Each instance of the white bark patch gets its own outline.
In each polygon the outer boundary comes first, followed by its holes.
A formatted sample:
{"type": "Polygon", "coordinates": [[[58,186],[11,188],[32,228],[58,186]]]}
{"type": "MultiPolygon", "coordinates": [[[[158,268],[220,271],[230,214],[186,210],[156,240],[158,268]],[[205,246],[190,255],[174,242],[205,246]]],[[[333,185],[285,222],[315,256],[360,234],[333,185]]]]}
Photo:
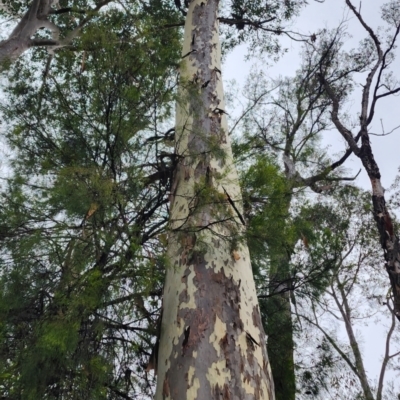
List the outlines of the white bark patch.
{"type": "Polygon", "coordinates": [[[198,390],[200,387],[200,383],[199,379],[195,376],[196,369],[192,366],[189,367],[188,378],[188,392],[187,390],[188,395],[187,399],[196,399],[198,390]]]}
{"type": "Polygon", "coordinates": [[[374,178],[369,179],[371,180],[372,192],[374,196],[383,197],[384,195],[384,190],[381,184],[381,183],[380,179],[374,178]]]}
{"type": "Polygon", "coordinates": [[[220,357],[221,353],[221,348],[219,343],[226,333],[226,324],[220,320],[220,319],[217,315],[216,319],[213,332],[210,336],[209,342],[213,345],[216,351],[218,357],[220,357]]]}

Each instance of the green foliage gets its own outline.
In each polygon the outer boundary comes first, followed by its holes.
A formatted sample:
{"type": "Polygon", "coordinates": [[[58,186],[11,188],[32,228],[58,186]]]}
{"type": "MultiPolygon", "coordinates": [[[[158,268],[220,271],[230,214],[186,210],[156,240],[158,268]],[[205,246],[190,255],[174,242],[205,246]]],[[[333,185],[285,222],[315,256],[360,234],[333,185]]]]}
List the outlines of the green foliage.
{"type": "Polygon", "coordinates": [[[280,173],[277,165],[266,157],[258,157],[255,161],[244,173],[242,179],[242,185],[244,197],[244,202],[245,214],[249,221],[247,232],[249,246],[252,257],[252,266],[257,269],[258,261],[265,260],[265,252],[268,248],[270,257],[273,256],[271,252],[281,253],[285,249],[287,240],[289,240],[292,233],[286,225],[289,213],[288,209],[291,195],[286,184],[284,177],[280,173]]]}
{"type": "Polygon", "coordinates": [[[64,48],[51,57],[38,49],[29,64],[20,59],[9,73],[8,106],[1,108],[8,122],[6,141],[12,150],[11,171],[1,188],[0,237],[2,248],[0,264],[0,391],[10,399],[111,399],[151,395],[155,377],[147,377],[145,369],[151,349],[159,312],[164,265],[165,243],[158,238],[166,225],[169,181],[145,178],[158,172],[157,158],[163,149],[162,143],[147,142],[148,137],[158,135],[170,117],[175,95],[175,70],[180,54],[180,31],[160,28],[164,24],[176,22],[176,13],[161,3],[154,3],[154,8],[145,10],[132,7],[130,14],[113,8],[102,14],[75,40],[73,49],[64,48]],[[134,371],[130,383],[123,378],[128,367],[134,371]]]}

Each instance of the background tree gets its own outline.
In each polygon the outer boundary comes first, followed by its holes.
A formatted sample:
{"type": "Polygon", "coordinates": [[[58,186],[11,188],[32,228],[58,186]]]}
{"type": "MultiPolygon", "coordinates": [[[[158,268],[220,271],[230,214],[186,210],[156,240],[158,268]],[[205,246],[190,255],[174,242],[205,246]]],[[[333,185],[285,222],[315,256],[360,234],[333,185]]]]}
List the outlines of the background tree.
{"type": "MultiPolygon", "coordinates": [[[[388,399],[398,396],[391,386],[391,379],[385,375],[389,371],[397,368],[397,360],[399,339],[395,326],[395,316],[391,313],[389,321],[386,314],[393,309],[393,298],[385,286],[385,278],[379,269],[379,255],[376,234],[371,232],[374,223],[368,194],[350,186],[335,192],[334,201],[321,201],[308,217],[320,220],[319,231],[307,253],[296,257],[294,262],[311,267],[316,263],[326,265],[326,288],[321,295],[316,296],[315,287],[306,282],[297,291],[297,316],[304,326],[305,332],[314,331],[316,341],[320,341],[321,360],[329,370],[336,364],[342,365],[340,370],[332,370],[332,375],[321,386],[321,382],[311,365],[303,370],[302,377],[306,387],[317,398],[324,398],[328,395],[343,398],[388,399]],[[365,362],[362,338],[365,333],[365,328],[374,324],[379,323],[385,339],[375,345],[384,349],[382,361],[376,363],[378,374],[374,382],[365,362]],[[325,210],[322,214],[321,207],[325,210]],[[320,218],[325,213],[325,218],[320,218]]],[[[299,355],[303,369],[308,363],[306,351],[299,355]]],[[[307,347],[304,333],[299,333],[302,343],[307,347]]]]}
{"type": "Polygon", "coordinates": [[[400,5],[396,1],[391,1],[382,6],[382,17],[390,30],[387,37],[382,40],[376,32],[366,23],[361,14],[350,1],[346,0],[346,4],[365,30],[367,37],[359,49],[351,53],[345,58],[339,56],[341,48],[339,40],[321,38],[321,55],[319,65],[319,79],[332,102],[332,121],[341,135],[346,141],[353,154],[359,158],[371,182],[373,211],[380,237],[380,242],[384,251],[385,267],[388,273],[394,296],[394,313],[400,320],[400,288],[399,284],[400,268],[400,245],[398,237],[393,227],[392,216],[387,209],[380,171],[371,147],[369,127],[374,117],[378,100],[400,92],[400,83],[391,75],[390,66],[394,58],[394,53],[400,30],[400,5]],[[331,69],[338,70],[343,69],[343,75],[366,71],[367,75],[362,91],[362,97],[358,124],[359,128],[358,133],[354,135],[340,112],[340,108],[343,102],[342,91],[326,75],[331,69]],[[385,42],[382,46],[381,40],[385,42]]]}
{"type": "MultiPolygon", "coordinates": [[[[296,204],[306,201],[305,191],[309,189],[317,193],[329,193],[342,181],[354,180],[355,177],[341,176],[341,167],[352,152],[346,151],[333,162],[320,145],[321,134],[331,126],[327,113],[331,103],[318,81],[317,74],[318,69],[306,57],[295,77],[279,80],[269,83],[259,70],[255,71],[248,82],[246,90],[249,102],[240,118],[232,124],[245,132],[235,145],[237,159],[244,155],[245,162],[243,179],[246,216],[249,220],[249,241],[253,264],[257,265],[259,259],[261,271],[267,269],[268,278],[266,283],[264,274],[260,278],[260,295],[265,298],[262,302],[272,369],[279,399],[294,399],[296,394],[295,379],[293,329],[290,298],[294,299],[295,293],[294,278],[290,266],[290,261],[294,254],[296,243],[301,239],[306,249],[312,239],[313,226],[295,212],[296,204]],[[264,262],[267,253],[268,263],[264,262]]],[[[339,83],[344,87],[349,85],[347,79],[339,83]]]]}
{"type": "Polygon", "coordinates": [[[87,51],[59,51],[48,70],[46,56],[28,65],[22,60],[17,61],[9,76],[9,107],[2,109],[8,121],[7,142],[11,149],[9,177],[3,179],[0,218],[1,260],[0,391],[10,399],[100,398],[119,399],[153,394],[154,378],[146,372],[159,317],[165,262],[165,239],[162,235],[167,221],[167,206],[173,157],[167,155],[168,148],[163,144],[165,124],[170,115],[176,79],[175,65],[178,59],[180,35],[176,30],[153,31],[153,20],[139,17],[135,26],[125,13],[115,10],[106,14],[81,36],[77,46],[87,51]],[[38,70],[47,70],[47,76],[38,82],[38,70]]]}

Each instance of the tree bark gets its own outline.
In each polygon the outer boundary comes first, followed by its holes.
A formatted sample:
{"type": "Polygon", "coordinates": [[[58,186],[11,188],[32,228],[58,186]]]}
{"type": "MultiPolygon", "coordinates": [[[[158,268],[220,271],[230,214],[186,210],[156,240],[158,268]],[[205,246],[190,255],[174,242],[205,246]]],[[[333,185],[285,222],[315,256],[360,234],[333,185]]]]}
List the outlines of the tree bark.
{"type": "Polygon", "coordinates": [[[337,287],[340,293],[341,297],[341,302],[338,298],[333,287],[332,288],[332,293],[337,306],[343,318],[345,325],[351,348],[354,356],[356,369],[359,380],[366,400],[374,400],[371,388],[369,384],[368,379],[360,349],[353,329],[351,311],[347,298],[345,291],[344,293],[343,284],[339,280],[337,276],[336,281],[337,287]]]}
{"type": "Polygon", "coordinates": [[[9,63],[14,61],[32,46],[38,43],[31,38],[40,28],[47,28],[52,31],[52,34],[54,41],[58,39],[59,28],[47,19],[51,9],[52,0],[34,0],[27,11],[11,34],[8,39],[0,42],[0,63],[1,67],[5,63],[9,63]]]}
{"type": "Polygon", "coordinates": [[[266,311],[267,315],[266,328],[266,332],[268,336],[267,348],[273,374],[277,400],[295,400],[296,390],[294,364],[294,352],[293,329],[290,296],[290,273],[289,268],[290,258],[289,254],[282,254],[275,260],[271,261],[270,282],[271,289],[270,294],[272,296],[266,299],[266,311]]]}
{"type": "MultiPolygon", "coordinates": [[[[69,32],[63,39],[59,39],[59,27],[48,19],[49,15],[55,11],[51,9],[55,0],[34,0],[29,8],[9,37],[9,38],[0,42],[0,70],[16,60],[26,51],[32,47],[46,47],[52,53],[57,49],[64,47],[72,42],[78,36],[82,29],[90,20],[94,18],[99,10],[112,0],[103,0],[96,4],[96,7],[87,12],[87,17],[83,18],[76,27],[69,32]],[[40,28],[46,28],[51,31],[51,39],[32,38],[40,28]]],[[[60,11],[71,10],[67,8],[60,11]]]]}
{"type": "Polygon", "coordinates": [[[375,160],[372,150],[367,129],[366,127],[362,129],[361,138],[362,144],[358,156],[361,160],[371,182],[373,211],[374,218],[377,225],[381,243],[384,253],[384,257],[386,262],[385,267],[389,277],[393,294],[394,308],[394,313],[398,320],[400,320],[400,245],[399,238],[394,229],[391,217],[387,208],[384,194],[384,190],[381,183],[381,176],[379,168],[375,160]]]}
{"type": "Polygon", "coordinates": [[[181,88],[177,106],[176,133],[175,137],[178,162],[171,191],[170,228],[168,254],[170,264],[167,268],[164,294],[163,315],[158,360],[158,375],[156,399],[194,400],[199,399],[274,399],[274,389],[265,344],[265,335],[263,330],[247,245],[242,241],[244,226],[241,211],[241,196],[237,174],[233,162],[225,114],[221,74],[218,23],[218,0],[192,0],[189,5],[185,29],[181,68],[181,88]]]}

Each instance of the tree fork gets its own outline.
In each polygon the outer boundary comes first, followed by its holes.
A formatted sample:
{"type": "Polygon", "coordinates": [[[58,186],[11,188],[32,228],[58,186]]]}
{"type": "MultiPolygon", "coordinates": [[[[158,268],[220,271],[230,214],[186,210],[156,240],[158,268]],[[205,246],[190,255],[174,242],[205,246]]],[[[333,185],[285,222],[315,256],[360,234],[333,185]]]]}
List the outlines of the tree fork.
{"type": "Polygon", "coordinates": [[[241,194],[237,175],[233,162],[225,113],[221,74],[218,17],[218,0],[192,0],[189,5],[185,28],[181,67],[181,88],[177,105],[175,141],[178,160],[171,191],[170,229],[168,251],[170,264],[167,268],[164,292],[163,316],[157,368],[158,378],[155,399],[193,400],[198,399],[274,399],[273,383],[265,345],[265,335],[263,330],[247,245],[241,239],[244,227],[241,221],[241,194]]]}

